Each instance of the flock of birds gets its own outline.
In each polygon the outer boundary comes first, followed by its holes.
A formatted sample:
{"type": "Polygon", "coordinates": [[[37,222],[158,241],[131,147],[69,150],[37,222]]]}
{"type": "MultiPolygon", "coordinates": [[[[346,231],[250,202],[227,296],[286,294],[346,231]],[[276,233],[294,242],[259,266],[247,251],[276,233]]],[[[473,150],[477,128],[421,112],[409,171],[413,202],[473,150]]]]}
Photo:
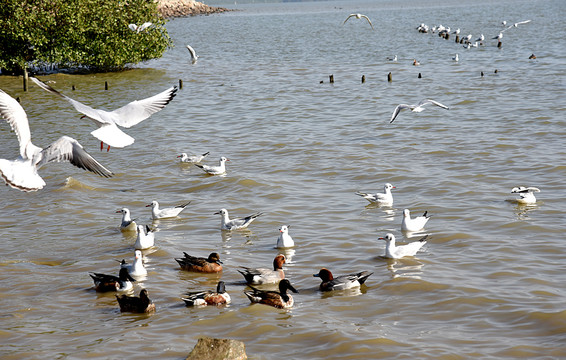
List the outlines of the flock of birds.
{"type": "MultiPolygon", "coordinates": [[[[46,163],[64,161],[104,177],[112,177],[113,173],[88,154],[77,140],[64,135],[43,149],[32,143],[27,115],[17,100],[0,89],[0,117],[8,123],[18,138],[20,154],[15,160],[0,159],[0,173],[6,184],[16,189],[27,192],[41,190],[46,185],[37,170],[46,163]]],[[[112,147],[122,148],[133,144],[134,139],[119,129],[132,127],[164,108],[176,95],[177,87],[173,86],[160,93],[145,99],[133,101],[113,111],[100,110],[86,105],[63,94],[35,77],[30,79],[41,88],[66,100],[85,118],[91,119],[98,128],[90,133],[100,141],[102,151],[107,144],[107,152],[112,147]]],[[[156,228],[139,224],[131,216],[129,209],[125,208],[116,211],[122,214],[120,229],[124,232],[136,232],[134,259],[131,265],[122,259],[118,275],[90,273],[96,291],[130,292],[134,287],[133,283],[148,275],[142,251],[154,248],[156,228]]],[[[272,268],[254,268],[242,267],[238,270],[251,290],[243,291],[252,303],[260,303],[280,308],[293,307],[294,301],[289,292],[298,292],[286,277],[283,269],[286,259],[284,254],[278,254],[274,259],[272,268]],[[259,289],[256,285],[270,285],[278,288],[269,290],[259,289]]],[[[313,276],[321,279],[319,290],[326,291],[349,289],[362,286],[373,273],[368,271],[336,276],[328,269],[322,268],[313,276]]],[[[207,273],[219,273],[224,270],[219,254],[214,252],[205,258],[190,255],[184,252],[182,257],[174,259],[184,271],[207,273]]],[[[228,304],[231,300],[223,281],[219,281],[215,290],[200,291],[187,293],[182,299],[187,306],[228,304]]],[[[384,258],[396,259],[416,255],[427,242],[428,235],[403,245],[397,245],[395,235],[388,233],[378,239],[386,241],[384,258]]],[[[139,297],[122,294],[116,296],[121,311],[148,313],[155,311],[155,305],[148,295],[147,289],[141,289],[139,297]]],[[[200,164],[210,153],[206,152],[200,155],[179,154],[180,162],[193,164],[209,175],[225,175],[227,158],[220,157],[218,165],[200,164]]],[[[230,218],[227,209],[221,209],[213,214],[221,215],[220,228],[224,231],[232,231],[246,228],[263,213],[259,212],[240,218],[230,218]]],[[[404,209],[401,224],[401,231],[410,233],[423,231],[431,216],[425,211],[422,216],[411,217],[410,209],[404,209]]],[[[161,208],[156,200],[146,206],[151,208],[152,220],[178,217],[190,202],[173,207],[161,208]]],[[[370,202],[382,206],[392,206],[394,186],[387,182],[382,193],[355,193],[370,202]]],[[[390,124],[394,121],[402,110],[421,112],[429,104],[448,110],[449,107],[431,99],[426,99],[416,104],[399,104],[392,113],[390,124]]],[[[535,192],[541,192],[537,187],[514,187],[511,191],[519,196],[516,201],[522,204],[536,204],[535,192]]],[[[289,233],[289,225],[282,225],[276,245],[278,249],[293,248],[295,244],[289,233]]],[[[451,29],[441,25],[430,28],[422,23],[418,28],[420,32],[451,34],[451,29]]],[[[372,21],[364,14],[349,14],[343,25],[351,18],[365,19],[373,29],[372,21]]],[[[505,31],[529,22],[528,20],[515,23],[501,31],[499,35],[493,38],[500,41],[505,31]]],[[[131,31],[140,32],[150,27],[152,23],[145,23],[140,26],[130,24],[131,31]]],[[[194,63],[198,58],[193,48],[187,45],[194,63]]],[[[471,44],[472,34],[463,38],[464,44],[471,44]]],[[[482,33],[476,44],[485,38],[482,33]]],[[[457,29],[452,34],[459,34],[461,29],[457,29]]],[[[458,53],[453,60],[458,61],[458,53]]],[[[389,60],[397,61],[397,56],[389,60]]]]}

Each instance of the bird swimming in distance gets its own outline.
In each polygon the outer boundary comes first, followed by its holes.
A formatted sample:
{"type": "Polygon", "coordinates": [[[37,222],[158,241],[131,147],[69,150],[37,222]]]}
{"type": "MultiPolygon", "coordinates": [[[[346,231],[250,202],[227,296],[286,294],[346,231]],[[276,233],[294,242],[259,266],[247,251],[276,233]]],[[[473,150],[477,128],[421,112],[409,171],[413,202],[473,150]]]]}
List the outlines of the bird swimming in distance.
{"type": "Polygon", "coordinates": [[[139,33],[150,27],[152,25],[154,25],[150,22],[146,22],[141,25],[133,24],[133,23],[128,25],[129,29],[137,33],[139,33]]]}
{"type": "Polygon", "coordinates": [[[154,246],[155,238],[155,229],[151,229],[148,225],[142,226],[144,225],[137,225],[137,237],[134,246],[135,249],[142,250],[148,249],[154,246]]]}
{"type": "Polygon", "coordinates": [[[213,214],[221,214],[221,230],[234,230],[247,228],[254,220],[262,214],[261,211],[248,216],[242,218],[238,218],[230,219],[228,211],[225,209],[221,209],[213,214]]]}
{"type": "Polygon", "coordinates": [[[208,174],[211,175],[221,175],[226,174],[226,170],[225,163],[230,160],[223,156],[222,156],[219,161],[219,165],[215,166],[196,164],[194,165],[200,168],[208,174]]]}
{"type": "Polygon", "coordinates": [[[129,275],[128,269],[124,268],[121,268],[118,276],[96,273],[89,274],[94,282],[95,289],[97,292],[120,291],[127,291],[133,288],[132,282],[137,281],[129,275]]]}
{"type": "Polygon", "coordinates": [[[511,193],[515,193],[519,195],[517,202],[523,204],[533,204],[537,202],[534,192],[540,192],[540,189],[539,189],[535,187],[528,187],[521,186],[517,187],[514,187],[511,191],[511,193]]]}
{"type": "Polygon", "coordinates": [[[61,97],[68,101],[79,112],[84,114],[81,118],[88,118],[94,122],[99,128],[91,132],[94,137],[101,141],[101,151],[103,148],[103,144],[107,143],[109,152],[110,146],[120,148],[130,145],[134,142],[134,138],[128,135],[117,127],[129,128],[148,118],[153,114],[163,109],[175,96],[178,88],[174,86],[158,94],[148,98],[131,102],[122,107],[110,112],[103,110],[93,108],[69,97],[61,93],[45,83],[34,77],[29,78],[40,87],[45,90],[61,97]]]}
{"type": "Polygon", "coordinates": [[[397,62],[398,58],[397,55],[394,55],[394,57],[388,57],[387,60],[393,62],[397,62]]]}
{"type": "Polygon", "coordinates": [[[452,60],[456,62],[460,61],[459,60],[459,55],[457,52],[453,58],[452,56],[452,60]]]}
{"type": "Polygon", "coordinates": [[[116,296],[121,312],[144,313],[150,313],[155,312],[156,308],[152,300],[148,298],[148,293],[146,289],[141,289],[139,297],[123,295],[116,295],[116,296]]]}
{"type": "Polygon", "coordinates": [[[186,203],[170,208],[166,208],[160,209],[158,202],[154,200],[149,204],[145,207],[152,207],[152,219],[155,220],[166,218],[170,218],[177,217],[190,203],[190,201],[186,203]]]}
{"type": "Polygon", "coordinates": [[[210,290],[206,291],[193,292],[187,293],[185,298],[182,298],[186,305],[187,306],[215,305],[228,304],[231,302],[231,298],[225,289],[225,285],[224,281],[219,281],[215,292],[210,290]]]}
{"type": "Polygon", "coordinates": [[[291,285],[290,280],[284,279],[279,282],[279,291],[270,291],[260,290],[255,288],[251,286],[252,291],[244,291],[244,293],[249,299],[253,303],[258,303],[267,305],[282,309],[289,308],[293,306],[294,300],[292,296],[288,292],[289,290],[295,293],[299,292],[291,285]]]}
{"type": "Polygon", "coordinates": [[[414,218],[410,217],[410,209],[404,209],[403,214],[403,218],[401,226],[401,231],[409,231],[409,232],[422,230],[430,218],[431,216],[427,215],[427,211],[424,212],[422,216],[418,216],[414,218]]]}
{"type": "Polygon", "coordinates": [[[16,99],[15,99],[0,89],[0,118],[6,121],[17,136],[19,144],[20,156],[14,160],[0,159],[0,175],[10,187],[26,192],[41,190],[46,184],[38,173],[39,168],[48,163],[66,161],[75,166],[104,177],[110,177],[114,174],[86,152],[78,141],[68,136],[63,136],[43,149],[33,144],[31,140],[31,133],[26,112],[16,99]]]}
{"type": "Polygon", "coordinates": [[[116,211],[116,213],[120,213],[122,214],[122,218],[120,226],[120,230],[123,232],[128,231],[137,231],[137,225],[134,220],[131,219],[130,210],[127,208],[123,208],[121,209],[116,211]]]}
{"type": "Polygon", "coordinates": [[[186,46],[191,56],[191,60],[193,64],[196,63],[199,56],[197,55],[195,51],[191,46],[187,44],[186,46]]]}
{"type": "Polygon", "coordinates": [[[374,272],[364,271],[362,272],[334,277],[330,270],[323,268],[316,274],[313,274],[313,277],[319,277],[322,281],[320,285],[320,290],[322,291],[343,290],[361,286],[367,279],[374,272]]]}
{"type": "Polygon", "coordinates": [[[448,110],[450,108],[436,101],[429,99],[425,99],[416,104],[409,105],[405,104],[399,104],[395,109],[393,112],[390,122],[391,124],[396,118],[401,110],[410,109],[412,113],[413,112],[420,112],[424,110],[424,106],[429,105],[427,104],[432,104],[437,106],[448,110]]]}
{"type": "Polygon", "coordinates": [[[478,38],[477,40],[476,38],[476,42],[480,42],[480,43],[485,40],[484,34],[481,34],[478,38]]]}
{"type": "Polygon", "coordinates": [[[395,189],[396,187],[389,183],[384,184],[384,193],[376,193],[374,194],[361,192],[359,191],[355,193],[372,203],[376,203],[384,205],[393,205],[393,197],[390,189],[395,189]]]}
{"type": "Polygon", "coordinates": [[[413,256],[427,243],[426,240],[429,235],[426,235],[417,241],[402,245],[397,246],[395,242],[395,237],[392,233],[387,233],[384,237],[380,237],[379,240],[385,240],[386,242],[385,254],[384,257],[386,258],[397,259],[402,258],[406,256],[413,256]]]}
{"type": "Polygon", "coordinates": [[[209,152],[206,152],[200,155],[192,155],[190,156],[186,154],[188,153],[182,153],[176,157],[180,158],[180,162],[187,163],[200,163],[205,157],[209,155],[209,152]]]}
{"type": "Polygon", "coordinates": [[[414,58],[413,65],[415,66],[419,66],[420,64],[420,62],[419,62],[415,59],[414,58]]]}
{"type": "Polygon", "coordinates": [[[356,13],[352,13],[347,17],[343,23],[343,25],[352,17],[356,17],[354,18],[359,19],[363,18],[367,20],[367,21],[370,25],[372,29],[374,29],[373,25],[371,21],[368,16],[367,16],[363,14],[356,13]]]}
{"type": "Polygon", "coordinates": [[[294,247],[294,242],[292,238],[288,233],[290,225],[282,225],[279,229],[280,234],[279,234],[276,245],[277,248],[287,248],[294,247]]]}

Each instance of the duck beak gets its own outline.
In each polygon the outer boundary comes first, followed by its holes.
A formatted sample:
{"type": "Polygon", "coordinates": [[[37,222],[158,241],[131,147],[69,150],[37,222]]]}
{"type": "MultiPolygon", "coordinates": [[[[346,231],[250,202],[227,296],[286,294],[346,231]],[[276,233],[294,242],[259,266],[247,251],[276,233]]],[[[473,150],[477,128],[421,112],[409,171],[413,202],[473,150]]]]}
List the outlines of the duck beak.
{"type": "Polygon", "coordinates": [[[318,274],[313,274],[313,277],[319,277],[321,276],[317,273],[318,274]]]}

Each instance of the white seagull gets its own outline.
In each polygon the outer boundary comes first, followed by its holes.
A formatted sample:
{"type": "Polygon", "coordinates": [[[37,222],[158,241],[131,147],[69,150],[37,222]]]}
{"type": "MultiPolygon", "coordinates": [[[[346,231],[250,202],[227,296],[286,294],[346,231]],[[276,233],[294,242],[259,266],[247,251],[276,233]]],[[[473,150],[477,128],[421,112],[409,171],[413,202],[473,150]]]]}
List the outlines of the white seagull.
{"type": "Polygon", "coordinates": [[[417,241],[409,243],[404,245],[396,246],[395,240],[395,236],[391,233],[387,233],[384,237],[380,237],[379,240],[385,240],[386,242],[385,254],[384,257],[388,258],[397,259],[402,258],[406,256],[414,256],[426,243],[427,235],[417,241]]]}
{"type": "Polygon", "coordinates": [[[186,206],[190,204],[190,201],[186,203],[177,206],[173,208],[166,208],[160,209],[158,201],[153,201],[145,207],[152,207],[152,219],[155,220],[159,219],[176,217],[184,210],[186,206]]]}
{"type": "Polygon", "coordinates": [[[190,45],[186,45],[187,48],[191,56],[191,59],[193,64],[196,63],[199,56],[197,55],[195,51],[190,45]]]}
{"type": "Polygon", "coordinates": [[[384,186],[384,193],[376,193],[374,194],[361,192],[359,191],[355,194],[364,198],[370,202],[375,203],[391,205],[393,204],[393,197],[391,191],[391,189],[397,188],[388,182],[384,186]]]}
{"type": "Polygon", "coordinates": [[[495,39],[499,41],[501,40],[503,36],[503,32],[501,32],[496,36],[491,39],[495,39]]]}
{"type": "Polygon", "coordinates": [[[211,175],[221,175],[226,173],[225,163],[230,160],[224,157],[221,157],[219,161],[219,165],[217,166],[213,166],[196,164],[194,165],[200,168],[208,174],[211,175]]]}
{"type": "Polygon", "coordinates": [[[536,203],[536,197],[534,196],[534,192],[540,192],[540,189],[539,189],[535,187],[527,187],[521,186],[519,187],[514,187],[511,191],[511,193],[516,193],[520,196],[517,200],[518,203],[525,204],[532,204],[536,203]]]}
{"type": "Polygon", "coordinates": [[[135,254],[133,263],[129,264],[124,260],[121,261],[121,268],[125,268],[127,269],[130,276],[136,277],[143,276],[147,275],[147,271],[143,263],[143,259],[141,250],[135,250],[135,254]]]}
{"type": "Polygon", "coordinates": [[[221,230],[233,230],[246,228],[253,221],[263,213],[258,212],[243,218],[239,218],[231,219],[229,217],[228,211],[225,209],[221,209],[213,214],[221,214],[221,230]]]}
{"type": "Polygon", "coordinates": [[[523,21],[515,23],[512,25],[501,31],[503,32],[510,29],[515,27],[515,28],[519,26],[519,25],[526,24],[532,21],[530,20],[527,20],[523,21]]]}
{"type": "Polygon", "coordinates": [[[398,60],[398,59],[397,55],[393,55],[395,56],[391,58],[392,57],[388,57],[387,59],[388,61],[397,62],[398,60]]]}
{"type": "Polygon", "coordinates": [[[181,153],[177,158],[180,158],[180,162],[187,163],[200,163],[208,154],[209,156],[209,152],[206,152],[200,155],[195,155],[189,156],[185,153],[181,153]]]}
{"type": "Polygon", "coordinates": [[[14,160],[0,159],[0,173],[6,184],[16,189],[27,192],[41,190],[46,184],[37,171],[42,165],[52,162],[68,161],[75,166],[92,172],[104,177],[110,177],[114,174],[107,169],[86,152],[76,140],[67,136],[63,136],[44,149],[34,145],[31,140],[31,133],[27,116],[19,102],[0,89],[0,117],[8,123],[16,134],[19,142],[20,156],[14,160]]]}
{"type": "Polygon", "coordinates": [[[405,104],[399,104],[395,109],[392,115],[390,122],[391,123],[393,122],[400,112],[402,110],[409,109],[413,112],[420,112],[424,110],[424,106],[431,104],[435,105],[448,110],[450,108],[436,101],[429,99],[425,99],[416,104],[409,105],[405,104]]]}
{"type": "Polygon", "coordinates": [[[130,210],[127,208],[123,208],[121,209],[116,211],[116,213],[120,213],[122,214],[122,218],[120,226],[120,230],[124,232],[127,231],[137,231],[137,225],[134,220],[131,219],[130,210]]]}
{"type": "Polygon", "coordinates": [[[460,61],[459,60],[459,55],[457,52],[453,58],[452,56],[452,60],[456,62],[460,61]]]}
{"type": "Polygon", "coordinates": [[[409,209],[404,209],[403,214],[403,218],[401,226],[401,230],[406,231],[417,231],[422,230],[430,218],[432,216],[428,216],[426,210],[422,216],[418,216],[414,218],[411,218],[409,209]]]}
{"type": "Polygon", "coordinates": [[[343,23],[343,25],[352,17],[356,17],[354,18],[359,19],[363,18],[367,20],[370,25],[372,29],[374,29],[373,25],[370,19],[366,15],[357,13],[355,14],[351,14],[347,17],[343,23]]]}
{"type": "Polygon", "coordinates": [[[163,109],[175,96],[178,88],[174,86],[154,96],[141,100],[134,101],[120,108],[110,112],[92,108],[68,97],[36,78],[30,77],[32,81],[45,90],[62,97],[69,102],[79,112],[85,115],[80,118],[88,117],[99,127],[90,133],[101,141],[101,150],[103,147],[103,143],[107,143],[109,151],[110,146],[120,148],[131,145],[135,139],[121,131],[118,126],[129,128],[148,118],[153,114],[163,109]]]}
{"type": "Polygon", "coordinates": [[[480,42],[484,41],[484,38],[485,40],[484,34],[481,34],[477,40],[476,38],[476,42],[480,42]]]}
{"type": "Polygon", "coordinates": [[[150,229],[149,225],[142,226],[144,225],[137,225],[137,238],[134,247],[137,250],[142,250],[150,248],[154,246],[155,236],[155,229],[150,229]]]}
{"type": "Polygon", "coordinates": [[[282,225],[279,230],[280,231],[280,235],[278,237],[276,247],[279,248],[287,248],[294,247],[294,242],[292,238],[288,233],[288,229],[291,225],[282,225]]]}
{"type": "Polygon", "coordinates": [[[129,29],[137,33],[139,33],[143,31],[152,25],[154,25],[150,22],[146,22],[141,25],[133,24],[133,23],[128,25],[129,29]]]}

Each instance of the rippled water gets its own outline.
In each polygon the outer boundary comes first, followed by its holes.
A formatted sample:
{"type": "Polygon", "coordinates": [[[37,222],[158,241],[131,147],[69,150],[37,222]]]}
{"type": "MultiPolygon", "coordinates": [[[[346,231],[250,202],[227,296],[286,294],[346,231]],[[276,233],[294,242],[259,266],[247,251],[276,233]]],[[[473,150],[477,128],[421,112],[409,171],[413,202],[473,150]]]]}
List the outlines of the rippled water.
{"type": "MultiPolygon", "coordinates": [[[[327,359],[396,358],[400,359],[517,358],[558,358],[566,356],[566,312],[564,272],[565,124],[564,2],[558,0],[481,2],[467,7],[456,1],[418,1],[332,2],[237,5],[234,13],[171,20],[167,26],[176,46],[159,59],[134,70],[112,74],[45,76],[56,88],[81,101],[109,110],[183,81],[183,88],[167,108],[127,132],[137,140],[131,147],[103,152],[89,132],[95,129],[66,103],[33,85],[28,93],[21,92],[21,78],[0,77],[0,87],[20,100],[29,115],[34,142],[43,147],[64,133],[78,139],[92,155],[117,174],[108,180],[64,164],[50,164],[40,170],[48,185],[40,192],[27,194],[8,188],[0,188],[1,281],[0,354],[3,359],[40,358],[183,358],[202,335],[242,340],[251,359],[327,359]],[[192,200],[180,218],[159,221],[155,252],[145,254],[150,273],[143,284],[158,307],[154,316],[120,314],[114,295],[94,293],[88,271],[117,273],[116,259],[132,259],[134,238],[120,234],[118,208],[128,207],[141,224],[151,224],[148,203],[155,199],[166,206],[192,200]],[[274,249],[279,225],[288,224],[297,245],[285,273],[299,290],[294,308],[288,311],[248,303],[238,266],[269,266],[278,250],[274,249]],[[417,257],[393,261],[382,259],[385,243],[376,239],[392,231],[401,243],[410,239],[399,230],[403,208],[434,215],[425,229],[430,241],[417,257]],[[374,272],[360,292],[321,294],[312,275],[325,265],[337,274],[366,270],[374,272]],[[212,288],[221,277],[234,300],[230,307],[187,309],[179,298],[185,291],[212,288]],[[220,277],[181,272],[174,259],[185,251],[202,257],[215,250],[220,253],[226,268],[220,277]],[[489,39],[481,48],[465,50],[462,46],[415,30],[420,23],[441,24],[489,39]],[[179,152],[200,153],[210,150],[209,163],[223,156],[230,158],[227,177],[207,177],[198,168],[176,163],[179,152]],[[237,216],[259,211],[265,212],[247,231],[221,233],[216,211],[224,206],[237,216]],[[402,113],[392,125],[388,121],[397,103],[415,103],[428,96],[451,107],[449,111],[432,107],[419,114],[402,113]],[[358,190],[376,192],[388,181],[395,185],[393,207],[375,207],[353,193],[358,190]],[[521,185],[540,187],[536,206],[522,207],[511,201],[510,188],[521,185]],[[505,32],[501,49],[490,39],[501,30],[501,21],[515,22],[528,19],[533,22],[505,32]],[[351,11],[367,14],[377,28],[373,32],[363,20],[343,21],[351,11]],[[184,45],[192,44],[201,58],[192,66],[184,45]],[[385,59],[398,54],[397,64],[385,59]],[[460,63],[450,60],[458,51],[460,63]]],[[[14,158],[18,152],[16,139],[6,123],[0,125],[0,158],[14,158]]]]}

